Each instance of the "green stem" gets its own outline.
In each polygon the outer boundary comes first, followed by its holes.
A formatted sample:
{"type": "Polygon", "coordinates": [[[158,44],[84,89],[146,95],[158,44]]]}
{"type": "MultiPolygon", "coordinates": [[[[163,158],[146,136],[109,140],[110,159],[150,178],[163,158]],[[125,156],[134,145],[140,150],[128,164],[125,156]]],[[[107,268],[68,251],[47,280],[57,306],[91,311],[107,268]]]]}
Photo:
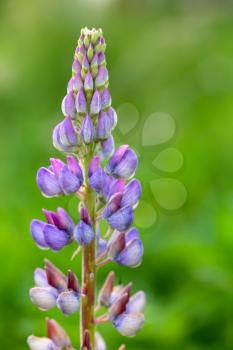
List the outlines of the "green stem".
{"type": "MultiPolygon", "coordinates": [[[[96,241],[95,239],[88,245],[83,245],[82,262],[82,283],[83,295],[81,299],[80,318],[80,329],[81,337],[80,341],[81,347],[84,337],[85,331],[88,330],[90,334],[91,342],[92,349],[95,350],[95,324],[94,320],[95,302],[96,271],[95,260],[96,241]]],[[[83,164],[84,172],[84,180],[86,187],[86,191],[84,201],[86,207],[93,223],[93,228],[95,231],[95,223],[96,219],[95,206],[96,197],[95,193],[88,184],[88,170],[90,159],[92,158],[92,154],[89,154],[85,159],[83,164]]]]}

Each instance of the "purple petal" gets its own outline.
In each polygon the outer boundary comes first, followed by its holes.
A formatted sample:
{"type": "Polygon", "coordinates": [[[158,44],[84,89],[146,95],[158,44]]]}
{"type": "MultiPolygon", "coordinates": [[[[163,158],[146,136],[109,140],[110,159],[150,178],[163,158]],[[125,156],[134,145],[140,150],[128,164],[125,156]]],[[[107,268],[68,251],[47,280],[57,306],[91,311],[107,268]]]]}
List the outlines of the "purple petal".
{"type": "Polygon", "coordinates": [[[99,117],[96,128],[96,139],[99,140],[105,140],[110,136],[111,132],[111,128],[110,121],[106,113],[102,111],[101,110],[99,117]]]}
{"type": "Polygon", "coordinates": [[[108,88],[105,87],[103,90],[102,94],[101,95],[101,109],[104,110],[110,107],[111,105],[111,96],[109,92],[108,88]]]}
{"type": "Polygon", "coordinates": [[[108,250],[108,255],[110,259],[114,260],[125,247],[125,237],[124,233],[118,231],[114,231],[114,232],[108,242],[107,248],[108,250]]]}
{"type": "Polygon", "coordinates": [[[52,137],[53,139],[53,144],[56,149],[62,152],[72,153],[73,152],[76,150],[76,147],[70,146],[64,146],[60,138],[60,129],[61,123],[54,128],[52,137]]]}
{"type": "Polygon", "coordinates": [[[94,156],[96,157],[93,157],[90,163],[88,171],[88,177],[91,177],[97,170],[100,166],[100,157],[98,156],[94,156]]]}
{"type": "Polygon", "coordinates": [[[57,300],[58,293],[56,289],[52,287],[33,287],[35,288],[31,288],[29,292],[30,298],[33,304],[37,305],[39,309],[43,310],[43,311],[52,309],[56,304],[56,298],[57,300]]]}
{"type": "Polygon", "coordinates": [[[46,319],[47,331],[48,337],[60,348],[67,347],[66,349],[72,350],[71,345],[70,339],[66,332],[64,330],[55,320],[51,319],[46,319]]]}
{"type": "Polygon", "coordinates": [[[51,158],[50,157],[50,161],[52,169],[56,177],[58,178],[60,171],[63,167],[65,165],[64,162],[59,159],[51,158]]]}
{"type": "Polygon", "coordinates": [[[109,159],[112,155],[114,151],[115,146],[114,143],[114,139],[112,135],[106,140],[101,142],[101,147],[100,154],[103,160],[104,159],[109,159]]]}
{"type": "Polygon", "coordinates": [[[104,67],[100,67],[100,68],[97,75],[95,82],[96,87],[98,88],[103,87],[108,80],[108,72],[106,68],[104,67]]]}
{"type": "Polygon", "coordinates": [[[95,349],[98,350],[105,350],[107,349],[106,346],[105,342],[103,338],[99,332],[95,332],[95,349]]]}
{"type": "Polygon", "coordinates": [[[126,178],[127,179],[133,176],[138,164],[138,161],[136,153],[131,149],[127,149],[123,154],[120,160],[118,159],[121,157],[116,157],[116,151],[115,153],[111,159],[109,163],[107,168],[109,172],[110,173],[116,177],[126,178]]]}
{"type": "Polygon", "coordinates": [[[124,231],[128,229],[132,223],[133,221],[134,216],[133,213],[133,209],[130,207],[125,207],[120,209],[111,216],[107,218],[107,220],[111,227],[112,227],[120,231],[124,231]]]}
{"type": "Polygon", "coordinates": [[[44,337],[37,337],[33,335],[32,335],[28,337],[27,341],[28,347],[29,345],[30,350],[59,350],[59,349],[51,339],[44,337]]]}
{"type": "Polygon", "coordinates": [[[102,195],[104,187],[106,184],[108,176],[106,174],[102,168],[98,168],[100,169],[97,169],[89,179],[89,184],[93,190],[94,189],[98,194],[102,195]]]}
{"type": "Polygon", "coordinates": [[[44,222],[37,220],[32,220],[31,225],[30,223],[30,228],[31,234],[33,239],[40,248],[43,249],[48,248],[48,246],[45,240],[44,233],[44,228],[46,224],[44,222]]]}
{"type": "Polygon", "coordinates": [[[134,227],[132,228],[125,233],[126,243],[128,243],[133,240],[136,239],[140,239],[139,236],[139,234],[137,228],[134,227]]]}
{"type": "Polygon", "coordinates": [[[44,196],[51,197],[56,196],[62,193],[62,191],[57,179],[54,173],[50,170],[46,168],[43,167],[38,170],[36,181],[41,191],[44,196]]]}
{"type": "Polygon", "coordinates": [[[76,158],[71,155],[70,155],[66,157],[67,161],[67,165],[69,170],[75,174],[80,180],[81,183],[83,183],[83,174],[82,169],[79,163],[76,158]]]}
{"type": "Polygon", "coordinates": [[[129,313],[143,313],[145,308],[146,302],[146,296],[144,292],[143,291],[139,291],[131,297],[126,307],[126,312],[129,313]]]}
{"type": "Polygon", "coordinates": [[[84,85],[84,90],[87,91],[93,90],[93,79],[91,74],[89,70],[85,78],[84,85]]]}
{"type": "Polygon", "coordinates": [[[90,106],[90,114],[95,115],[99,113],[101,108],[101,98],[99,93],[98,90],[95,90],[95,91],[92,98],[90,106]]]}
{"type": "Polygon", "coordinates": [[[34,272],[34,280],[36,287],[49,287],[47,276],[45,270],[44,270],[40,268],[36,268],[34,272]]]}
{"type": "Polygon", "coordinates": [[[60,173],[59,179],[59,183],[64,193],[67,195],[71,193],[75,193],[80,187],[81,186],[81,182],[80,178],[68,169],[68,166],[64,166],[60,173]]]}
{"type": "Polygon", "coordinates": [[[59,220],[58,224],[58,228],[62,230],[65,230],[66,232],[71,234],[72,232],[74,227],[74,223],[70,216],[68,214],[64,209],[59,207],[57,210],[59,220]]]}
{"type": "Polygon", "coordinates": [[[110,122],[111,128],[111,130],[114,130],[115,126],[116,128],[117,122],[117,114],[115,110],[114,110],[111,106],[107,112],[110,122]]]}
{"type": "Polygon", "coordinates": [[[70,116],[67,116],[64,120],[60,125],[59,131],[60,135],[60,139],[61,143],[65,146],[76,146],[78,143],[78,139],[77,134],[73,126],[72,121],[70,116]]]}
{"type": "Polygon", "coordinates": [[[78,60],[76,58],[73,62],[72,67],[72,71],[75,73],[79,72],[81,68],[78,60]]]}
{"type": "Polygon", "coordinates": [[[140,265],[141,263],[144,250],[143,247],[141,240],[137,239],[135,239],[130,242],[121,253],[117,256],[116,261],[121,265],[123,265],[131,267],[136,267],[140,265]]]}
{"type": "Polygon", "coordinates": [[[69,243],[70,238],[68,234],[64,231],[59,229],[53,225],[49,224],[46,224],[44,228],[44,234],[45,240],[47,244],[52,250],[57,251],[61,249],[69,243]]]}
{"type": "Polygon", "coordinates": [[[116,149],[112,157],[109,161],[107,166],[107,170],[110,175],[118,164],[119,164],[127,150],[129,149],[129,146],[127,145],[123,145],[116,149]]]}
{"type": "Polygon", "coordinates": [[[121,335],[129,337],[132,337],[136,335],[139,330],[143,327],[144,323],[144,315],[140,313],[133,313],[129,314],[123,313],[115,319],[113,323],[114,325],[121,335]]]}
{"type": "Polygon", "coordinates": [[[82,139],[85,144],[89,144],[93,141],[94,135],[94,128],[93,123],[89,115],[86,115],[85,119],[83,121],[81,128],[81,135],[82,139]]]}
{"type": "Polygon", "coordinates": [[[89,244],[94,238],[95,234],[91,226],[85,223],[84,221],[80,220],[79,224],[75,227],[74,232],[74,238],[81,246],[84,245],[89,244]]]}
{"type": "Polygon", "coordinates": [[[101,238],[99,238],[97,243],[97,247],[96,258],[98,258],[100,256],[106,251],[107,247],[107,241],[101,238]]]}
{"type": "Polygon", "coordinates": [[[83,83],[80,73],[77,73],[73,78],[73,89],[74,91],[78,91],[82,89],[83,87],[83,83]]]}
{"type": "Polygon", "coordinates": [[[117,193],[116,193],[112,196],[107,204],[106,208],[104,210],[103,214],[103,218],[107,219],[108,218],[113,214],[118,211],[121,207],[122,195],[123,194],[119,192],[117,193]]]}
{"type": "Polygon", "coordinates": [[[78,293],[73,291],[66,291],[59,294],[57,301],[57,305],[60,310],[66,315],[70,315],[75,312],[76,312],[79,307],[80,303],[80,297],[78,293]]]}
{"type": "Polygon", "coordinates": [[[104,52],[100,52],[98,56],[98,61],[100,66],[104,64],[106,60],[104,52]]]}
{"type": "Polygon", "coordinates": [[[126,187],[123,194],[122,202],[122,206],[130,206],[134,207],[138,202],[138,201],[141,196],[142,190],[141,185],[139,181],[135,179],[134,179],[130,181],[130,182],[126,187]]]}
{"type": "Polygon", "coordinates": [[[64,115],[65,116],[69,116],[67,115],[73,116],[75,112],[75,105],[73,93],[72,91],[65,96],[62,102],[62,111],[64,115]]]}
{"type": "Polygon", "coordinates": [[[87,71],[89,68],[89,62],[86,54],[85,53],[82,63],[82,67],[87,71]]]}
{"type": "Polygon", "coordinates": [[[76,96],[75,103],[76,109],[78,113],[82,114],[86,114],[87,110],[86,100],[83,90],[79,90],[76,96]]]}
{"type": "MultiPolygon", "coordinates": [[[[123,179],[117,179],[111,178],[112,180],[110,186],[109,185],[108,196],[109,198],[113,195],[118,192],[123,192],[125,185],[125,180],[123,179]]],[[[122,206],[122,203],[121,204],[122,206]]]]}

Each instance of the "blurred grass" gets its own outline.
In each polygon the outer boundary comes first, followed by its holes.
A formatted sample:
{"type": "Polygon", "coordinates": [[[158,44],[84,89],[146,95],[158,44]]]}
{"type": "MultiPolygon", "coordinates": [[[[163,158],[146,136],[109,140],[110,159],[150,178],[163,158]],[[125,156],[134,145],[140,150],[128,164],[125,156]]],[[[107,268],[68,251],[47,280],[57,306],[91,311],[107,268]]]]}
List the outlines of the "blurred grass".
{"type": "MultiPolygon", "coordinates": [[[[81,26],[102,26],[108,43],[107,55],[112,97],[114,107],[126,102],[134,104],[140,112],[139,124],[125,137],[117,130],[116,139],[118,144],[125,139],[140,152],[140,166],[137,174],[145,188],[143,200],[154,206],[154,201],[148,189],[148,182],[156,176],[151,164],[158,149],[144,148],[141,141],[141,130],[146,117],[156,111],[166,111],[175,118],[177,125],[177,137],[166,144],[176,146],[184,154],[185,167],[178,175],[189,191],[189,198],[184,208],[171,215],[156,206],[158,217],[154,226],[140,231],[145,245],[145,257],[143,265],[136,271],[117,267],[118,276],[125,281],[134,280],[135,290],[139,288],[146,290],[148,297],[145,328],[135,339],[126,340],[127,349],[192,350],[229,350],[233,348],[233,262],[232,258],[233,240],[233,170],[232,152],[233,108],[233,48],[232,44],[233,28],[232,2],[223,1],[134,1],[102,0],[98,2],[90,1],[57,1],[1,0],[0,5],[0,104],[1,122],[0,137],[1,153],[0,192],[1,235],[0,254],[1,277],[0,300],[1,313],[0,325],[1,347],[11,349],[26,349],[25,339],[31,332],[41,336],[44,331],[43,315],[29,301],[28,290],[32,283],[32,274],[35,267],[41,265],[45,255],[65,270],[69,265],[70,247],[58,254],[39,251],[31,240],[28,228],[30,220],[35,217],[41,218],[41,207],[54,209],[61,199],[46,200],[41,196],[35,184],[35,173],[39,166],[47,164],[49,156],[58,156],[51,143],[51,131],[61,118],[60,105],[70,74],[70,66],[75,45],[81,26]]],[[[56,317],[72,335],[76,347],[78,331],[76,314],[67,320],[57,310],[47,313],[52,317],[56,317]]],[[[116,349],[123,340],[110,326],[105,326],[102,331],[108,343],[109,349],[116,349]]],[[[99,273],[99,281],[103,280],[108,268],[99,273]]],[[[72,207],[66,199],[62,199],[64,207],[72,207]]],[[[79,272],[79,260],[71,266],[79,272]]]]}

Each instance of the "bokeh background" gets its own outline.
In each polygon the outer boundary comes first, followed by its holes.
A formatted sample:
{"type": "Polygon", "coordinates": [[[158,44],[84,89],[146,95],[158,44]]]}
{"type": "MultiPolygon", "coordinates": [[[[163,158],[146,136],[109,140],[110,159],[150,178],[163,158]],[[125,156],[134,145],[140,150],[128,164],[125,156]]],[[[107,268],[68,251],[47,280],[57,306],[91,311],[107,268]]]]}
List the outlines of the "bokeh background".
{"type": "MultiPolygon", "coordinates": [[[[66,269],[70,265],[69,258],[73,248],[68,247],[58,254],[38,250],[29,235],[29,223],[32,218],[42,218],[41,207],[53,209],[61,203],[76,217],[76,203],[67,199],[46,199],[41,196],[35,182],[37,167],[48,164],[48,157],[56,157],[59,153],[52,147],[51,136],[52,128],[62,119],[60,104],[65,92],[70,73],[73,54],[80,28],[84,26],[103,27],[107,42],[107,57],[110,76],[110,85],[114,108],[128,102],[136,108],[139,119],[134,122],[132,113],[119,115],[121,128],[115,131],[116,143],[128,142],[137,149],[140,156],[140,165],[137,175],[142,181],[144,189],[143,200],[148,206],[144,206],[143,211],[137,210],[136,221],[140,229],[145,246],[144,264],[137,271],[117,267],[117,277],[125,282],[133,279],[135,290],[142,288],[147,292],[148,298],[145,327],[136,338],[123,340],[110,324],[103,327],[102,332],[108,344],[108,349],[116,349],[124,340],[128,350],[148,350],[228,350],[233,349],[233,120],[233,10],[231,1],[170,0],[85,0],[81,1],[69,0],[0,0],[0,113],[1,117],[0,138],[1,165],[0,180],[0,287],[0,332],[2,349],[27,349],[25,341],[28,334],[44,335],[45,331],[44,319],[46,315],[57,318],[71,334],[75,346],[78,347],[78,316],[66,318],[55,310],[44,315],[29,302],[28,290],[33,284],[33,269],[43,265],[43,259],[46,255],[61,268],[66,269]],[[144,145],[142,138],[143,126],[147,117],[154,112],[165,112],[170,114],[176,123],[176,134],[163,145],[144,145]],[[186,188],[189,196],[183,206],[177,210],[167,210],[155,199],[150,182],[161,177],[178,179],[186,188]],[[171,174],[156,170],[151,163],[160,151],[170,146],[177,148],[184,158],[182,169],[171,174]],[[128,130],[124,133],[124,117],[128,130]]],[[[164,183],[167,204],[176,195],[164,183]]],[[[103,280],[109,268],[105,266],[99,274],[99,282],[103,280]]],[[[70,266],[79,273],[80,258],[70,266]]]]}

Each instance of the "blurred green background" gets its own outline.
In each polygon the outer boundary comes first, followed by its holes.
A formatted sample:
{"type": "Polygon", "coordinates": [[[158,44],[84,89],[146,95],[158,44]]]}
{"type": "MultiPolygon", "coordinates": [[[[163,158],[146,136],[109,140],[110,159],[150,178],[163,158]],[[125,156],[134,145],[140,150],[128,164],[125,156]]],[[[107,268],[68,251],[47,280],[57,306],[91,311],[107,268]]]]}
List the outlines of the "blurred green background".
{"type": "MultiPolygon", "coordinates": [[[[43,265],[43,258],[47,256],[65,271],[70,264],[69,257],[74,247],[68,247],[58,254],[38,250],[29,235],[29,223],[32,218],[42,218],[41,207],[52,209],[62,203],[75,216],[76,203],[67,199],[46,199],[41,196],[35,182],[37,167],[48,164],[48,157],[60,156],[52,146],[51,137],[52,128],[62,119],[60,104],[65,92],[70,73],[73,54],[80,28],[84,26],[102,27],[108,44],[107,53],[111,92],[114,108],[128,102],[137,108],[139,119],[136,124],[128,117],[125,122],[133,125],[125,134],[124,129],[124,114],[119,115],[121,128],[115,131],[116,143],[127,142],[136,148],[140,156],[140,165],[137,175],[142,181],[144,189],[143,200],[147,205],[142,212],[138,208],[136,218],[145,246],[144,264],[138,269],[117,268],[117,276],[126,282],[133,279],[135,289],[144,288],[148,296],[145,327],[136,338],[125,340],[109,325],[104,326],[102,332],[108,344],[108,349],[116,349],[124,341],[128,349],[137,350],[228,350],[233,349],[233,104],[233,1],[169,0],[98,0],[69,1],[41,0],[0,0],[0,111],[1,117],[0,140],[1,159],[0,186],[1,195],[0,248],[0,332],[2,349],[27,349],[25,341],[28,334],[44,335],[45,330],[44,315],[29,302],[28,290],[33,284],[33,269],[43,265]],[[154,112],[167,112],[175,119],[177,133],[163,145],[146,147],[142,140],[142,131],[146,118],[154,112]],[[152,180],[166,177],[178,179],[188,191],[188,198],[182,208],[171,211],[163,209],[153,196],[150,185],[152,180]],[[180,170],[172,174],[156,170],[152,165],[154,157],[166,147],[176,147],[184,157],[184,165],[180,170]]],[[[74,345],[78,347],[78,316],[66,318],[55,310],[46,314],[59,320],[72,336],[74,345]]],[[[70,266],[80,274],[80,258],[70,266]]],[[[105,266],[99,274],[99,284],[103,279],[109,268],[105,266]]],[[[167,201],[173,200],[173,193],[167,188],[167,201]]]]}

